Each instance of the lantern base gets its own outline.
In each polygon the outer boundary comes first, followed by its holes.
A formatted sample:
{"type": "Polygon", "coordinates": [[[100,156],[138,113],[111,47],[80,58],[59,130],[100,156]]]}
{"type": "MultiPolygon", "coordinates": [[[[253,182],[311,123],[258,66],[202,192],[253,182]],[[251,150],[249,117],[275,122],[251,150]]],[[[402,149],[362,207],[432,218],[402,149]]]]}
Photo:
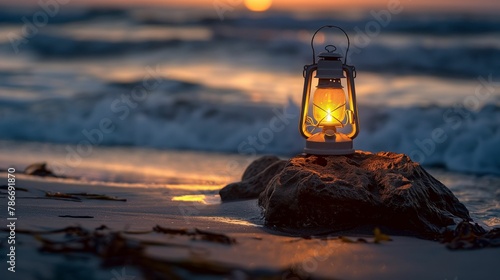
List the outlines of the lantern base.
{"type": "Polygon", "coordinates": [[[313,135],[306,140],[306,146],[304,149],[304,153],[308,154],[319,155],[345,155],[352,154],[356,151],[353,148],[353,141],[348,137],[344,134],[340,133],[336,133],[331,136],[327,135],[323,132],[320,132],[313,135]]]}

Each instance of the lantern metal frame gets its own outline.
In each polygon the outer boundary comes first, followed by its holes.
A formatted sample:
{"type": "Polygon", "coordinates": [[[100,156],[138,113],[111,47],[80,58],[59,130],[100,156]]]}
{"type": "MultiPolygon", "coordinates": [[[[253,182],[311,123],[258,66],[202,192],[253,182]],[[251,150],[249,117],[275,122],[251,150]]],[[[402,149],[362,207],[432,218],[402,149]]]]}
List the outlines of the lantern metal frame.
{"type": "MultiPolygon", "coordinates": [[[[354,153],[353,144],[353,139],[358,135],[359,131],[358,113],[356,99],[354,80],[356,73],[355,67],[347,64],[347,57],[350,45],[350,41],[348,35],[342,28],[332,25],[325,25],[318,29],[314,34],[311,41],[313,63],[309,65],[305,65],[303,75],[305,80],[304,84],[301,113],[299,125],[299,130],[302,136],[307,139],[304,151],[307,154],[330,155],[344,155],[354,153]],[[327,131],[322,131],[318,133],[313,133],[307,129],[312,125],[308,124],[309,112],[309,107],[311,96],[311,87],[314,72],[318,73],[318,69],[322,70],[326,70],[326,73],[334,73],[332,77],[339,81],[341,77],[347,79],[347,83],[348,109],[346,109],[346,124],[351,124],[351,131],[346,134],[337,131],[329,127],[327,131]],[[342,56],[337,53],[333,53],[337,48],[331,44],[326,46],[327,53],[322,53],[318,56],[321,58],[317,61],[314,46],[314,39],[318,32],[325,28],[336,28],[343,32],[347,39],[347,48],[345,53],[344,62],[339,61],[342,66],[336,69],[321,69],[322,65],[322,60],[334,59],[341,60],[342,56]],[[335,50],[328,50],[333,47],[335,50]],[[340,71],[341,75],[337,72],[340,71]]],[[[313,129],[318,128],[319,123],[313,129]]]]}

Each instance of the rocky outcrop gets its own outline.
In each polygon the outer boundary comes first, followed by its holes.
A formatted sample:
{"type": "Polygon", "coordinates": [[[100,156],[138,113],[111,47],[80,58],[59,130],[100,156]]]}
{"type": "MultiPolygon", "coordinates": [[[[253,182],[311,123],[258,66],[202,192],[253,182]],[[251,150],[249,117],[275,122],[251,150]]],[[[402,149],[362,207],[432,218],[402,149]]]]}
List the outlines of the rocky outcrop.
{"type": "Polygon", "coordinates": [[[416,235],[426,238],[437,238],[445,227],[471,220],[467,209],[445,186],[429,174],[417,163],[413,162],[406,155],[387,152],[383,152],[375,154],[357,151],[354,155],[338,156],[299,155],[287,161],[275,160],[265,168],[270,161],[261,159],[249,166],[253,169],[244,173],[252,176],[246,176],[242,182],[232,184],[221,190],[221,198],[235,199],[241,194],[239,199],[254,198],[260,191],[259,204],[263,209],[266,225],[290,228],[326,228],[333,231],[363,227],[380,226],[407,234],[416,235]]]}

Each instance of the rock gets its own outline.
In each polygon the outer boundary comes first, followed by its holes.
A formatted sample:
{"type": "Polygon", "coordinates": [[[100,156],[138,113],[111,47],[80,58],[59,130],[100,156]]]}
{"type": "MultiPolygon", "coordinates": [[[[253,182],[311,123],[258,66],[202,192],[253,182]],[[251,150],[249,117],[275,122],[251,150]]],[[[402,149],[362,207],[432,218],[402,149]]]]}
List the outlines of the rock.
{"type": "Polygon", "coordinates": [[[47,164],[43,162],[41,163],[35,163],[28,166],[24,171],[25,174],[30,175],[46,177],[59,177],[51,170],[47,168],[47,164]]]}
{"type": "MultiPolygon", "coordinates": [[[[258,169],[263,170],[257,174],[253,171],[244,173],[256,175],[239,183],[234,183],[221,190],[222,200],[252,198],[258,192],[264,189],[259,198],[259,204],[263,209],[266,225],[287,229],[309,229],[314,228],[332,231],[339,231],[353,229],[366,229],[372,231],[375,226],[383,228],[391,233],[415,235],[430,239],[438,239],[446,227],[458,224],[463,221],[471,221],[468,211],[464,205],[441,183],[424,170],[418,163],[413,162],[406,155],[387,152],[383,152],[375,154],[358,151],[354,155],[338,156],[299,155],[287,161],[275,161],[266,169],[259,165],[258,169]]],[[[261,164],[267,160],[260,159],[261,164]]],[[[251,168],[257,169],[255,165],[251,168]]]]}
{"type": "Polygon", "coordinates": [[[247,167],[242,176],[242,181],[244,181],[250,179],[263,171],[269,167],[274,163],[280,161],[280,160],[277,156],[273,156],[272,155],[268,156],[263,156],[258,159],[254,161],[247,167]]]}
{"type": "Polygon", "coordinates": [[[259,198],[259,203],[264,209],[264,216],[267,224],[285,227],[327,227],[333,230],[342,230],[370,225],[375,226],[384,226],[402,232],[428,238],[437,238],[445,227],[457,224],[463,220],[471,221],[468,211],[445,186],[425,171],[418,163],[414,163],[405,155],[386,152],[375,154],[363,152],[358,152],[347,156],[316,156],[312,155],[298,156],[291,159],[282,171],[269,181],[265,190],[259,198]]]}
{"type": "Polygon", "coordinates": [[[260,194],[265,188],[268,182],[277,174],[281,171],[286,164],[286,161],[282,160],[275,156],[265,156],[256,160],[249,165],[242,176],[242,182],[234,183],[228,185],[219,191],[222,201],[227,201],[247,199],[258,198],[260,194]]]}
{"type": "Polygon", "coordinates": [[[451,250],[458,250],[463,249],[468,250],[473,249],[477,249],[489,247],[500,247],[500,228],[494,228],[489,231],[484,230],[482,227],[477,224],[473,224],[469,222],[461,222],[453,229],[447,229],[443,234],[441,241],[442,243],[446,243],[446,247],[451,250]]]}

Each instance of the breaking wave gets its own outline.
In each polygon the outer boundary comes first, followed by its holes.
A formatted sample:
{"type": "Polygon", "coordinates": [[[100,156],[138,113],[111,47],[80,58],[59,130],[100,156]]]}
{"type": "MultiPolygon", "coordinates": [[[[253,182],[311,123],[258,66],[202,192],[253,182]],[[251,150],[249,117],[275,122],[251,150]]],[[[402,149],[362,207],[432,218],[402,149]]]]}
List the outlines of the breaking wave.
{"type": "MultiPolygon", "coordinates": [[[[202,85],[169,80],[161,90],[153,92],[143,101],[131,102],[123,99],[120,89],[134,85],[112,85],[107,94],[86,95],[42,101],[0,101],[0,139],[9,140],[78,144],[87,141],[97,145],[121,145],[151,147],[163,149],[216,151],[225,153],[260,154],[270,153],[291,156],[302,151],[304,143],[297,130],[299,106],[290,100],[286,106],[267,104],[256,104],[249,102],[241,92],[207,88],[202,85]],[[224,101],[224,96],[232,96],[232,101],[224,101]],[[240,100],[235,100],[234,96],[240,96],[240,100]]],[[[425,165],[437,166],[461,172],[500,174],[500,107],[496,105],[487,105],[477,111],[436,106],[420,107],[388,107],[360,106],[361,132],[355,140],[355,149],[374,151],[391,151],[405,153],[425,165]]]]}

